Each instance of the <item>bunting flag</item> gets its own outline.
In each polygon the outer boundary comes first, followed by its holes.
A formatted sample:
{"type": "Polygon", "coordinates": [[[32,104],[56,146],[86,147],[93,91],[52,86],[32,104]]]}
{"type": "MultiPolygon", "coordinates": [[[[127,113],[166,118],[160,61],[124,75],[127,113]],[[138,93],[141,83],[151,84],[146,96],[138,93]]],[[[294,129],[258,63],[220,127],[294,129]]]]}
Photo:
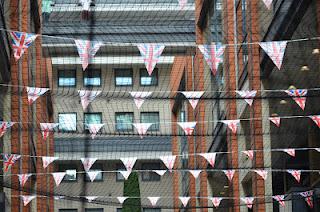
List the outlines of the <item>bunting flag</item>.
{"type": "Polygon", "coordinates": [[[80,59],[80,60],[82,64],[83,71],[85,71],[91,61],[94,57],[95,55],[103,44],[103,43],[95,41],[83,40],[75,40],[75,41],[80,59]]]}
{"type": "Polygon", "coordinates": [[[259,176],[265,180],[267,179],[268,171],[264,170],[254,170],[254,172],[256,172],[259,176]]]}
{"type": "Polygon", "coordinates": [[[30,106],[34,101],[35,101],[41,96],[49,90],[48,88],[44,88],[32,87],[26,87],[28,98],[28,102],[30,106]]]}
{"type": "Polygon", "coordinates": [[[190,199],[190,197],[179,197],[180,200],[184,207],[186,207],[187,206],[190,199]]]}
{"type": "Polygon", "coordinates": [[[299,184],[300,183],[301,173],[301,171],[299,170],[287,170],[287,172],[291,174],[296,180],[299,184]]]}
{"type": "Polygon", "coordinates": [[[118,200],[120,204],[123,204],[126,199],[128,199],[128,197],[117,197],[117,201],[118,200]]]}
{"type": "Polygon", "coordinates": [[[191,136],[197,123],[198,122],[177,122],[177,123],[184,131],[187,136],[191,136]]]}
{"type": "Polygon", "coordinates": [[[198,154],[203,157],[204,157],[211,166],[214,167],[215,163],[216,153],[200,153],[202,154],[198,154]]]}
{"type": "Polygon", "coordinates": [[[20,182],[20,186],[23,187],[29,178],[29,177],[33,175],[31,174],[18,174],[19,182],[20,182]]]}
{"type": "Polygon", "coordinates": [[[79,95],[81,100],[81,105],[82,103],[83,110],[86,110],[89,104],[99,95],[100,95],[101,91],[96,91],[82,90],[78,90],[79,95]]]}
{"type": "Polygon", "coordinates": [[[2,137],[6,132],[8,128],[12,127],[15,123],[16,122],[8,122],[0,121],[0,137],[2,137]]]}
{"type": "Polygon", "coordinates": [[[94,139],[96,135],[105,124],[86,124],[86,127],[87,125],[89,131],[91,135],[91,138],[94,139]]]}
{"type": "Polygon", "coordinates": [[[317,115],[313,116],[308,116],[315,122],[313,123],[317,123],[316,124],[320,129],[320,115],[317,115]]]}
{"type": "Polygon", "coordinates": [[[165,165],[168,169],[171,173],[174,166],[176,158],[176,156],[174,155],[170,155],[172,156],[161,156],[160,158],[165,165]]]}
{"type": "Polygon", "coordinates": [[[287,153],[289,155],[293,157],[295,157],[295,149],[290,149],[292,148],[288,149],[283,149],[282,151],[287,153]]]}
{"type": "Polygon", "coordinates": [[[88,172],[94,163],[96,162],[97,158],[81,158],[82,163],[85,171],[88,172]]]}
{"type": "Polygon", "coordinates": [[[227,177],[230,183],[231,181],[232,183],[233,176],[234,178],[235,170],[223,170],[224,173],[227,177]]]}
{"type": "Polygon", "coordinates": [[[3,167],[3,172],[8,172],[12,165],[14,165],[15,162],[19,159],[20,159],[21,156],[19,155],[13,154],[9,155],[11,154],[4,154],[3,156],[4,160],[3,163],[4,169],[3,167]]]}
{"type": "Polygon", "coordinates": [[[130,171],[119,171],[119,173],[123,176],[126,181],[130,175],[132,171],[133,170],[128,170],[130,171]]]}
{"type": "Polygon", "coordinates": [[[36,198],[36,195],[21,195],[22,201],[23,201],[23,205],[26,206],[34,199],[36,198]]]}
{"type": "Polygon", "coordinates": [[[65,198],[65,196],[54,196],[55,201],[56,200],[60,200],[65,198]]]}
{"type": "Polygon", "coordinates": [[[216,75],[218,68],[219,64],[223,62],[223,56],[225,48],[225,46],[220,43],[213,43],[210,45],[199,45],[198,47],[203,55],[214,76],[216,75]]]}
{"type": "Polygon", "coordinates": [[[37,37],[38,35],[32,33],[18,32],[10,32],[10,33],[12,40],[12,46],[14,54],[14,58],[17,60],[21,59],[20,58],[32,43],[37,37]]]}
{"type": "Polygon", "coordinates": [[[193,109],[195,109],[198,103],[200,98],[201,98],[204,93],[205,92],[199,91],[189,91],[187,92],[181,92],[185,97],[186,98],[187,98],[193,109]]]}
{"type": "Polygon", "coordinates": [[[147,98],[151,96],[152,94],[152,92],[130,92],[130,94],[134,99],[135,104],[138,109],[140,109],[142,106],[145,100],[145,98],[147,98]]]}
{"type": "Polygon", "coordinates": [[[264,3],[268,9],[269,10],[271,10],[271,7],[273,0],[263,0],[264,3]]]}
{"type": "Polygon", "coordinates": [[[284,200],[285,196],[283,195],[275,195],[277,196],[273,196],[273,200],[274,199],[279,202],[279,204],[283,207],[285,207],[285,201],[284,200]]]}
{"type": "Polygon", "coordinates": [[[241,152],[248,156],[249,159],[252,160],[253,160],[254,155],[254,151],[252,150],[246,150],[248,151],[243,151],[241,152]]]}
{"type": "Polygon", "coordinates": [[[163,176],[166,172],[166,170],[153,170],[153,172],[154,172],[160,176],[163,176]]]}
{"type": "Polygon", "coordinates": [[[143,137],[147,132],[147,131],[153,123],[136,123],[132,125],[136,128],[137,131],[140,136],[140,138],[144,138],[143,137]]]}
{"type": "Polygon", "coordinates": [[[90,203],[99,197],[95,196],[87,196],[84,198],[86,198],[89,203],[90,203]]]}
{"type": "Polygon", "coordinates": [[[152,206],[155,207],[157,203],[160,198],[161,197],[148,197],[149,200],[152,206]]]}
{"type": "Polygon", "coordinates": [[[271,42],[262,42],[258,44],[261,46],[261,47],[266,53],[274,63],[280,71],[282,64],[283,60],[285,51],[287,45],[287,41],[273,41],[271,42]]]}
{"type": "Polygon", "coordinates": [[[280,127],[280,122],[281,118],[279,117],[269,117],[269,120],[273,123],[278,127],[280,127]]]}
{"type": "Polygon", "coordinates": [[[237,93],[246,101],[249,106],[252,106],[254,97],[256,96],[257,92],[258,91],[253,90],[251,91],[236,91],[236,93],[237,93]]]}
{"type": "Polygon", "coordinates": [[[214,207],[217,207],[215,208],[219,207],[220,204],[223,198],[219,197],[213,197],[212,199],[211,197],[212,204],[213,202],[214,207]]]}
{"type": "Polygon", "coordinates": [[[251,209],[253,205],[254,197],[245,197],[240,199],[246,204],[249,209],[251,209]]]}
{"type": "Polygon", "coordinates": [[[43,140],[46,141],[50,131],[54,131],[52,130],[60,124],[56,123],[40,123],[40,127],[42,134],[43,140]]]}
{"type": "Polygon", "coordinates": [[[59,158],[57,157],[48,157],[44,156],[42,157],[43,167],[44,169],[48,167],[48,165],[49,165],[53,162],[59,158]]]}
{"type": "Polygon", "coordinates": [[[195,179],[197,179],[201,172],[201,170],[189,170],[190,174],[192,174],[195,179]]]}
{"type": "Polygon", "coordinates": [[[127,171],[131,171],[133,168],[136,162],[137,158],[138,157],[128,157],[126,158],[120,158],[120,159],[124,165],[126,167],[127,171]]]}
{"type": "Polygon", "coordinates": [[[80,2],[82,6],[82,10],[85,11],[89,11],[90,5],[92,0],[80,0],[80,2]]]}
{"type": "Polygon", "coordinates": [[[305,198],[305,200],[310,208],[313,208],[313,196],[312,198],[313,194],[313,190],[309,190],[311,191],[301,192],[299,193],[301,196],[305,198]]]}
{"type": "Polygon", "coordinates": [[[240,120],[222,120],[221,122],[227,125],[228,127],[232,132],[232,133],[236,134],[237,132],[237,127],[240,122],[240,120]]]}
{"type": "Polygon", "coordinates": [[[315,151],[320,152],[320,148],[314,148],[314,150],[317,150],[315,151]]]}
{"type": "Polygon", "coordinates": [[[177,0],[179,1],[179,5],[181,10],[184,10],[187,4],[187,1],[189,0],[177,0]]]}
{"type": "Polygon", "coordinates": [[[290,89],[292,90],[287,90],[285,91],[288,95],[292,97],[292,98],[299,106],[303,111],[305,108],[306,101],[306,97],[308,90],[306,89],[290,89]]]}
{"type": "Polygon", "coordinates": [[[52,175],[56,184],[56,186],[59,186],[66,174],[65,172],[54,172],[56,173],[52,173],[52,175]]]}
{"type": "Polygon", "coordinates": [[[89,174],[88,175],[91,182],[93,182],[97,176],[97,175],[101,173],[101,171],[89,171],[85,173],[89,174]]]}
{"type": "Polygon", "coordinates": [[[137,46],[139,50],[145,64],[148,74],[151,76],[154,69],[156,65],[159,60],[162,53],[165,47],[164,45],[152,43],[148,43],[150,44],[138,44],[137,46]]]}

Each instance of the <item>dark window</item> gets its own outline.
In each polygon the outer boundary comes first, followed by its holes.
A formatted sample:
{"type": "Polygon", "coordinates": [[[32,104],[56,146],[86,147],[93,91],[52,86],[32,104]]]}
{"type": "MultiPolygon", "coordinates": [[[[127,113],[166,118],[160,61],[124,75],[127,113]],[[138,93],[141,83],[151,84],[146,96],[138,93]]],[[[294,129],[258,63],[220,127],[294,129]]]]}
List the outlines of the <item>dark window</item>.
{"type": "Polygon", "coordinates": [[[75,209],[59,209],[59,212],[76,212],[79,210],[75,209]]]}
{"type": "MultiPolygon", "coordinates": [[[[145,181],[160,181],[160,176],[157,174],[153,172],[142,172],[142,180],[145,181]]],[[[143,163],[142,166],[142,170],[160,170],[160,163],[143,163]]]]}
{"type": "Polygon", "coordinates": [[[58,114],[59,130],[64,131],[76,131],[77,125],[77,114],[75,113],[60,113],[58,114]]]}
{"type": "Polygon", "coordinates": [[[143,208],[143,212],[161,212],[161,209],[159,208],[143,208]]]}
{"type": "Polygon", "coordinates": [[[131,112],[118,112],[115,114],[116,118],[116,130],[119,131],[132,131],[133,129],[133,113],[131,112]]]}
{"type": "Polygon", "coordinates": [[[86,124],[101,124],[102,122],[102,113],[84,113],[84,117],[85,129],[87,129],[87,128],[86,124]]]}
{"type": "Polygon", "coordinates": [[[118,208],[117,207],[116,212],[122,212],[122,208],[118,208]]]}
{"type": "Polygon", "coordinates": [[[151,77],[148,73],[146,69],[140,69],[140,85],[143,86],[154,86],[158,85],[158,69],[155,68],[152,73],[151,75],[151,77]]]}
{"type": "Polygon", "coordinates": [[[114,70],[115,74],[115,85],[118,86],[131,86],[133,83],[133,73],[132,69],[116,69],[114,70]]]}
{"type": "MultiPolygon", "coordinates": [[[[125,180],[123,176],[120,172],[116,172],[116,181],[124,181],[125,180]]],[[[123,164],[117,164],[116,166],[116,170],[119,171],[126,171],[126,169],[123,164]]]]}
{"type": "Polygon", "coordinates": [[[84,72],[83,73],[83,80],[84,86],[101,86],[101,70],[99,69],[89,69],[84,72]]]}
{"type": "Polygon", "coordinates": [[[151,131],[158,131],[160,129],[159,124],[159,112],[141,112],[140,116],[141,122],[142,123],[153,123],[148,130],[151,131]]]}
{"type": "Polygon", "coordinates": [[[64,178],[63,179],[64,182],[72,182],[77,181],[77,169],[76,165],[70,164],[61,164],[59,165],[58,166],[58,172],[66,172],[66,174],[64,178]]]}
{"type": "Polygon", "coordinates": [[[103,208],[89,208],[85,209],[85,212],[103,212],[104,211],[103,208]]]}
{"type": "MultiPolygon", "coordinates": [[[[103,165],[101,164],[94,164],[90,169],[91,172],[96,171],[100,171],[99,175],[98,173],[94,181],[93,182],[103,181],[103,165]]],[[[91,182],[91,181],[88,174],[85,174],[85,181],[87,182],[91,182]]]]}
{"type": "Polygon", "coordinates": [[[58,70],[58,86],[61,87],[75,87],[76,85],[76,70],[58,70]]]}

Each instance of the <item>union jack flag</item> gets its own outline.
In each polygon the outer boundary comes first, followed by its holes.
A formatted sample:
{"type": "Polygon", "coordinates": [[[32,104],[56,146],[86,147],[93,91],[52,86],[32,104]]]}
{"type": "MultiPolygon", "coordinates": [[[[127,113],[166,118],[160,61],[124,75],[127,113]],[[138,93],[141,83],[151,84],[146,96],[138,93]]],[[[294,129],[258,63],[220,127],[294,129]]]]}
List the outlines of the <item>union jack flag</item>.
{"type": "Polygon", "coordinates": [[[16,123],[12,122],[6,122],[0,121],[0,137],[1,137],[5,134],[6,130],[12,126],[14,126],[12,125],[16,123]]]}
{"type": "Polygon", "coordinates": [[[88,66],[90,62],[90,60],[94,58],[95,55],[100,48],[103,44],[102,43],[97,41],[81,40],[75,40],[79,56],[80,56],[80,60],[82,64],[83,70],[85,70],[88,66]]]}
{"type": "Polygon", "coordinates": [[[3,161],[4,166],[3,170],[4,172],[8,172],[8,171],[13,164],[14,166],[14,163],[22,156],[14,154],[8,155],[10,154],[4,154],[4,163],[3,161]]]}
{"type": "Polygon", "coordinates": [[[20,58],[32,43],[37,37],[38,35],[32,33],[18,32],[10,32],[10,34],[12,38],[12,47],[14,52],[14,56],[16,60],[19,60],[20,58]]]}
{"type": "Polygon", "coordinates": [[[299,105],[302,110],[304,110],[306,101],[307,89],[292,89],[290,90],[286,90],[285,92],[290,96],[291,96],[294,101],[299,105]]]}
{"type": "Polygon", "coordinates": [[[215,44],[214,42],[213,44],[209,45],[200,45],[198,46],[204,57],[212,72],[214,76],[216,75],[219,64],[223,62],[223,56],[225,48],[225,46],[220,43],[215,44]]]}
{"type": "Polygon", "coordinates": [[[274,63],[280,71],[282,64],[284,55],[287,44],[287,41],[274,41],[272,42],[264,42],[260,43],[261,48],[262,48],[274,63]]]}
{"type": "Polygon", "coordinates": [[[154,69],[154,68],[159,60],[160,57],[165,47],[164,45],[151,43],[149,44],[138,44],[137,46],[143,59],[147,70],[149,75],[151,75],[154,69]]]}

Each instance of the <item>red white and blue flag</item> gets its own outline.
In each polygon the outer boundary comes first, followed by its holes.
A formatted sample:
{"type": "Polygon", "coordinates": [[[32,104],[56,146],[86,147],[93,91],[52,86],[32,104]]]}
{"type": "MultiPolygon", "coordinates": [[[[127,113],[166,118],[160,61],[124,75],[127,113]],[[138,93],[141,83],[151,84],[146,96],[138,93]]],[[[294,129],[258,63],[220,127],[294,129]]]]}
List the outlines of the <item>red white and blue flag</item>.
{"type": "Polygon", "coordinates": [[[14,56],[16,60],[19,60],[20,58],[32,43],[37,37],[38,35],[32,33],[18,32],[10,32],[10,34],[12,38],[12,47],[14,52],[14,56]]]}
{"type": "Polygon", "coordinates": [[[269,11],[271,8],[271,7],[273,0],[263,0],[264,3],[268,9],[269,11]]]}
{"type": "Polygon", "coordinates": [[[313,196],[312,198],[313,194],[313,190],[309,190],[311,191],[300,192],[300,195],[303,197],[305,197],[305,201],[306,201],[310,208],[313,208],[313,196]]]}
{"type": "Polygon", "coordinates": [[[147,70],[149,75],[152,75],[152,73],[165,47],[164,45],[152,43],[148,43],[150,44],[138,44],[137,46],[143,59],[147,70]]]}
{"type": "Polygon", "coordinates": [[[283,195],[275,195],[277,196],[273,196],[273,200],[274,199],[279,202],[279,204],[283,207],[285,207],[285,203],[284,200],[285,196],[283,195]]]}
{"type": "Polygon", "coordinates": [[[285,92],[290,96],[291,96],[294,101],[299,105],[302,110],[304,110],[306,102],[307,89],[292,89],[290,90],[286,90],[285,92]]]}
{"type": "Polygon", "coordinates": [[[5,134],[6,130],[15,124],[15,122],[8,122],[0,121],[0,137],[1,137],[5,134]]]}
{"type": "Polygon", "coordinates": [[[179,0],[179,5],[181,10],[185,9],[185,8],[187,4],[188,0],[179,0]]]}
{"type": "Polygon", "coordinates": [[[4,154],[4,160],[3,162],[4,166],[3,170],[4,172],[8,172],[12,165],[14,165],[14,163],[22,156],[14,154],[9,155],[11,154],[4,154]]]}
{"type": "Polygon", "coordinates": [[[253,90],[251,91],[236,91],[236,93],[238,93],[245,101],[249,106],[252,106],[255,95],[256,97],[257,91],[253,90]]]}
{"type": "Polygon", "coordinates": [[[223,62],[223,56],[225,48],[225,46],[220,43],[213,43],[210,45],[199,45],[198,47],[202,53],[204,57],[214,76],[216,75],[219,64],[223,62]]]}
{"type": "Polygon", "coordinates": [[[30,87],[26,86],[27,93],[28,97],[28,102],[30,106],[34,101],[35,101],[41,96],[47,92],[48,90],[49,92],[49,88],[44,88],[34,87],[30,87]]]}
{"type": "Polygon", "coordinates": [[[313,116],[309,116],[317,125],[320,129],[320,115],[315,115],[313,116]]]}
{"type": "Polygon", "coordinates": [[[280,71],[282,64],[283,60],[285,51],[287,45],[287,41],[274,41],[272,42],[262,42],[258,44],[261,46],[261,47],[266,53],[278,68],[280,71]]]}
{"type": "Polygon", "coordinates": [[[85,70],[88,66],[91,61],[94,57],[97,52],[103,44],[103,43],[97,41],[81,40],[75,40],[76,45],[77,47],[78,53],[80,57],[80,62],[81,60],[83,70],[85,70]]]}

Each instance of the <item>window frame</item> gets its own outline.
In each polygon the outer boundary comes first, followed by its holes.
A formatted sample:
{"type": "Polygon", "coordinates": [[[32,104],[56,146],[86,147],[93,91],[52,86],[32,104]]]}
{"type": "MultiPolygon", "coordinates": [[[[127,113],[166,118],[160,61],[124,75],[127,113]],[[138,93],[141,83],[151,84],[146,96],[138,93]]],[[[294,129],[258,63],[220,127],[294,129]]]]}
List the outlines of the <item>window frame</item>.
{"type": "Polygon", "coordinates": [[[158,121],[156,122],[149,122],[150,123],[154,123],[149,127],[148,131],[155,132],[159,132],[160,130],[160,112],[156,111],[149,111],[151,112],[147,111],[149,112],[140,112],[140,123],[147,123],[147,122],[143,122],[142,119],[142,115],[145,114],[158,114],[158,121]],[[158,128],[154,129],[156,125],[156,127],[158,128]]]}
{"type": "Polygon", "coordinates": [[[89,88],[92,87],[101,87],[102,85],[102,73],[101,69],[95,68],[97,69],[93,68],[88,68],[87,70],[83,72],[83,86],[88,88],[89,86],[89,88]],[[96,70],[99,74],[100,81],[99,85],[86,85],[85,82],[85,78],[91,78],[87,76],[90,76],[90,73],[93,74],[92,72],[95,72],[96,70]]]}
{"type": "MultiPolygon", "coordinates": [[[[159,70],[158,68],[154,68],[154,69],[151,76],[149,76],[146,68],[140,68],[139,71],[139,85],[142,86],[147,87],[154,86],[158,86],[159,82],[159,70]],[[154,74],[155,74],[156,82],[155,84],[145,85],[147,84],[142,84],[142,72],[146,72],[147,74],[147,76],[152,77],[153,75],[154,74]]],[[[152,83],[152,80],[151,81],[152,83]]]]}
{"type": "Polygon", "coordinates": [[[74,164],[58,164],[58,172],[66,172],[68,170],[76,170],[76,175],[75,180],[72,180],[68,179],[70,180],[65,179],[67,175],[67,173],[62,180],[63,183],[71,183],[78,182],[78,172],[77,174],[78,170],[78,166],[74,164]]]}
{"type": "Polygon", "coordinates": [[[98,210],[99,211],[104,212],[104,208],[85,208],[85,212],[92,212],[93,211],[94,212],[98,210]]]}
{"type": "Polygon", "coordinates": [[[116,132],[132,132],[134,129],[132,124],[134,123],[134,112],[115,112],[115,128],[116,132]],[[118,126],[117,119],[117,115],[121,115],[122,114],[128,114],[132,115],[132,119],[131,128],[129,129],[122,130],[117,127],[118,126]]]}
{"type": "Polygon", "coordinates": [[[75,112],[61,112],[63,113],[58,113],[58,119],[59,127],[58,125],[59,132],[76,132],[77,130],[77,113],[75,112]],[[64,130],[60,129],[60,124],[59,115],[61,114],[70,114],[75,115],[75,130],[64,130]]]}
{"type": "MultiPolygon", "coordinates": [[[[161,181],[161,176],[156,173],[152,172],[149,172],[148,175],[149,176],[147,179],[146,174],[148,172],[143,172],[142,171],[141,176],[142,181],[149,182],[157,182],[161,181]]],[[[141,164],[141,170],[160,170],[161,168],[161,166],[160,162],[146,162],[141,164]],[[143,167],[147,165],[156,165],[155,168],[144,168],[146,167],[143,167]]]]}
{"type": "Polygon", "coordinates": [[[57,69],[57,86],[62,88],[63,87],[68,87],[73,88],[77,86],[77,70],[75,69],[57,69]],[[63,72],[64,71],[73,71],[74,73],[74,77],[75,81],[74,85],[60,85],[59,80],[62,76],[61,77],[61,72],[63,72]]]}
{"type": "Polygon", "coordinates": [[[102,124],[103,123],[102,120],[102,112],[85,112],[83,115],[83,120],[84,128],[85,132],[87,130],[88,132],[88,129],[86,125],[87,124],[85,120],[86,120],[86,115],[99,115],[100,117],[100,123],[98,124],[102,124]]]}
{"type": "Polygon", "coordinates": [[[114,79],[115,87],[132,87],[134,82],[133,75],[133,69],[131,68],[115,68],[113,69],[114,71],[114,79]],[[130,71],[131,83],[132,84],[118,85],[117,82],[117,73],[120,73],[118,72],[122,70],[125,70],[130,71]]]}

